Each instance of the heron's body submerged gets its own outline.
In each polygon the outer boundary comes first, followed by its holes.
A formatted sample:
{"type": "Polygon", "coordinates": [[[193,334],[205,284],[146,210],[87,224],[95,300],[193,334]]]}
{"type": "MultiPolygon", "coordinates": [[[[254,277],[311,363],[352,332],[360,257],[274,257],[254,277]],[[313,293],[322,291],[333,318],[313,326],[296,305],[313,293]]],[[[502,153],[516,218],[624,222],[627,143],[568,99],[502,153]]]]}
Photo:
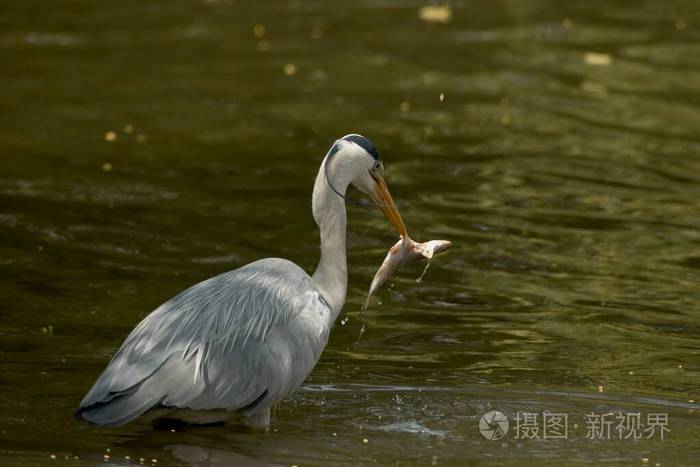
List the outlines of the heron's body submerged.
{"type": "MultiPolygon", "coordinates": [[[[312,208],[321,235],[321,257],[313,278],[289,260],[274,258],[261,260],[196,284],[165,303],[141,321],[126,339],[109,364],[82,401],[76,413],[77,417],[97,425],[116,426],[129,422],[147,412],[192,423],[210,423],[225,420],[230,415],[243,415],[248,425],[263,426],[269,425],[270,407],[296,390],[312,371],[328,341],[330,330],[344,303],[347,286],[347,271],[345,246],[346,214],[343,196],[347,187],[351,183],[384,203],[393,203],[381,176],[381,164],[371,143],[359,135],[349,135],[337,141],[322,163],[313,191],[312,208]],[[333,188],[327,177],[333,177],[333,188]]],[[[400,233],[406,230],[394,206],[392,211],[382,209],[400,233]]]]}

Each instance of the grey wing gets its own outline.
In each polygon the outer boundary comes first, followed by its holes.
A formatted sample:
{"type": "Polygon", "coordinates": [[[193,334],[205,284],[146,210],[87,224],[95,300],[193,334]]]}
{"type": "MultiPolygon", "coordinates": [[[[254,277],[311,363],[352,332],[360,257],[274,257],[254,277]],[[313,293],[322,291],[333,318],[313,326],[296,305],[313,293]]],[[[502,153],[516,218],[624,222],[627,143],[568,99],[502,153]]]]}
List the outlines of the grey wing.
{"type": "Polygon", "coordinates": [[[329,331],[323,323],[322,316],[330,311],[308,275],[296,265],[288,261],[274,258],[256,262],[197,284],[162,305],[148,316],[132,331],[81,403],[75,415],[92,423],[103,425],[121,425],[156,407],[174,407],[198,410],[213,409],[237,409],[253,413],[284,397],[302,383],[315,364],[327,341],[329,331]]]}

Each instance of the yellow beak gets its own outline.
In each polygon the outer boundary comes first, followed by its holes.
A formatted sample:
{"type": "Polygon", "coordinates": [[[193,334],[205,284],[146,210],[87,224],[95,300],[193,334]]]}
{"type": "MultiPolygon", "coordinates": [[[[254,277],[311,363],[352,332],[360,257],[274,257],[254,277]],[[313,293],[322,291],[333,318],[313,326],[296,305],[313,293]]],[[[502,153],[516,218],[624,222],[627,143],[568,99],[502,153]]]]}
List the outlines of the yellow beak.
{"type": "Polygon", "coordinates": [[[371,174],[376,183],[376,191],[370,195],[375,203],[379,205],[380,209],[402,238],[407,235],[407,230],[400,214],[394,202],[382,175],[377,173],[378,174],[371,174]]]}

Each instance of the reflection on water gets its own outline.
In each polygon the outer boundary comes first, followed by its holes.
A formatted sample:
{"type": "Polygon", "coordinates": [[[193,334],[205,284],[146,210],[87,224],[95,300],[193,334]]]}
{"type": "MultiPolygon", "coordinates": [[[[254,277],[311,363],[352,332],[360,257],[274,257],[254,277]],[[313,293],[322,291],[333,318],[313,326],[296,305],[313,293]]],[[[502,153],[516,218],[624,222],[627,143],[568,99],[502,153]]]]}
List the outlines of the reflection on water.
{"type": "Polygon", "coordinates": [[[100,462],[158,462],[187,465],[305,465],[417,463],[438,464],[492,459],[521,464],[593,462],[692,464],[698,456],[700,380],[700,234],[696,200],[700,199],[700,58],[699,12],[694,2],[482,1],[436,5],[413,2],[367,1],[341,8],[320,1],[115,3],[29,1],[4,4],[0,42],[5,58],[0,81],[0,217],[1,247],[0,319],[0,454],[10,463],[100,462]],[[305,387],[276,410],[273,431],[265,434],[228,427],[159,434],[143,424],[103,431],[73,421],[72,410],[126,334],[148,312],[187,285],[265,256],[286,256],[310,271],[318,260],[317,235],[310,213],[310,188],[321,158],[334,138],[359,131],[375,141],[385,160],[388,182],[416,239],[452,239],[454,249],[434,261],[422,284],[415,283],[423,265],[405,267],[362,318],[359,311],[370,280],[393,239],[382,217],[370,211],[349,207],[350,286],[343,324],[335,328],[327,351],[305,387]],[[495,408],[512,417],[520,411],[569,413],[570,440],[485,440],[477,430],[480,415],[495,408]],[[665,440],[587,440],[584,414],[605,412],[668,413],[671,431],[665,440]]]}

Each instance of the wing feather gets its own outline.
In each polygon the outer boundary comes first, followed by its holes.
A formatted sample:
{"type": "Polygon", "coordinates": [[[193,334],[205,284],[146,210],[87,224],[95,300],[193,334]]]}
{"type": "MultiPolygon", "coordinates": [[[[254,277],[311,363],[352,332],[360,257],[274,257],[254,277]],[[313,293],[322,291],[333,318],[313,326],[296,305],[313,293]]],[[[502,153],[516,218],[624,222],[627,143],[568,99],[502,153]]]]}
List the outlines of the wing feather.
{"type": "MultiPolygon", "coordinates": [[[[107,367],[80,404],[79,413],[127,396],[142,401],[156,401],[165,406],[196,408],[234,408],[253,405],[265,391],[268,398],[277,396],[286,389],[270,387],[290,363],[282,361],[306,350],[297,348],[300,343],[298,338],[284,330],[301,312],[317,312],[319,308],[328,307],[310,277],[296,265],[286,260],[273,258],[258,261],[192,286],[153,311],[130,333],[107,367]],[[267,338],[272,331],[277,342],[267,338]]],[[[315,356],[303,356],[304,361],[318,359],[328,335],[321,332],[315,356]]]]}

